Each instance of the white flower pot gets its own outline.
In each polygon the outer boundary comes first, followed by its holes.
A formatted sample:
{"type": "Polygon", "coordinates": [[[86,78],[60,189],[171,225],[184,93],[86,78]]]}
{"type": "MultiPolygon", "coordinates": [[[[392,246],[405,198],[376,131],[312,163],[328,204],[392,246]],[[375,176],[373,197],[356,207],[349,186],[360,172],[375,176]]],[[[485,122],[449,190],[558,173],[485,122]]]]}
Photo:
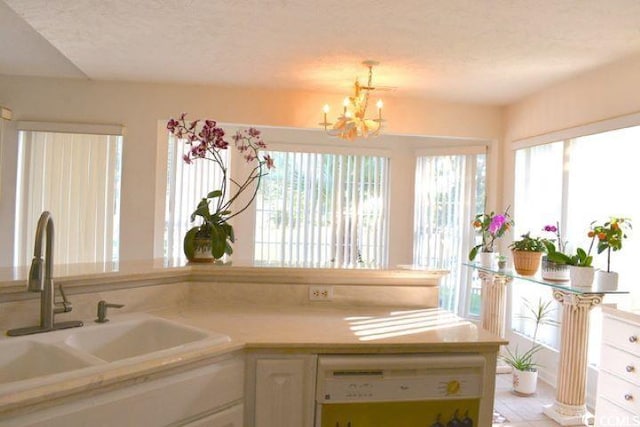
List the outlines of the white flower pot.
{"type": "Polygon", "coordinates": [[[477,261],[482,267],[494,270],[498,269],[497,268],[497,254],[494,252],[479,252],[476,256],[477,261]]]}
{"type": "Polygon", "coordinates": [[[602,270],[598,270],[596,273],[596,281],[598,290],[608,291],[617,290],[618,286],[618,273],[614,272],[609,272],[602,270]]]}
{"type": "Polygon", "coordinates": [[[570,276],[571,286],[576,287],[590,288],[592,286],[594,278],[595,270],[593,267],[574,266],[570,266],[570,276]]]}
{"type": "Polygon", "coordinates": [[[513,371],[513,389],[517,394],[524,395],[530,395],[536,392],[538,372],[537,369],[532,370],[528,371],[522,371],[515,369],[513,371]]]}
{"type": "Polygon", "coordinates": [[[548,260],[546,256],[543,256],[541,262],[541,275],[542,279],[552,281],[569,281],[570,279],[569,266],[565,264],[558,264],[554,262],[548,260]]]}

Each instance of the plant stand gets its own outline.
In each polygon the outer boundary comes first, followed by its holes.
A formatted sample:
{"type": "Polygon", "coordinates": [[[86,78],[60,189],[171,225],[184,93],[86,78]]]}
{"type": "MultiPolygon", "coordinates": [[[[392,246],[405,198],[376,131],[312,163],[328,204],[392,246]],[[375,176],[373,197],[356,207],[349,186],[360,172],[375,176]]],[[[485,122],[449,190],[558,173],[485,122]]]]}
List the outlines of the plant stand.
{"type": "MultiPolygon", "coordinates": [[[[481,327],[503,338],[505,337],[505,323],[507,299],[507,286],[513,279],[507,276],[494,274],[480,270],[478,271],[481,281],[482,288],[481,299],[481,327]]],[[[511,367],[505,363],[499,357],[496,369],[496,373],[511,373],[511,367]]]]}
{"type": "Polygon", "coordinates": [[[587,368],[587,354],[589,319],[589,313],[591,309],[602,302],[604,294],[578,294],[554,289],[553,295],[556,300],[563,305],[563,312],[561,332],[560,360],[558,370],[558,379],[555,402],[545,407],[544,414],[563,426],[583,426],[588,421],[593,422],[593,415],[586,410],[585,399],[587,368]]]}

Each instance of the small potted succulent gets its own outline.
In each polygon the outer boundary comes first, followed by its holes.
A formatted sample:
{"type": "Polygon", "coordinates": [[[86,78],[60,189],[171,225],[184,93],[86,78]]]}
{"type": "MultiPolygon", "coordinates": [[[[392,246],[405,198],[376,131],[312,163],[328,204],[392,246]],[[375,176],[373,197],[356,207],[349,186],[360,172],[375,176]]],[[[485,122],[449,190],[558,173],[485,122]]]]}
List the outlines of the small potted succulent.
{"type": "Polygon", "coordinates": [[[591,229],[588,234],[592,239],[592,244],[595,239],[598,239],[597,248],[597,253],[600,254],[606,251],[607,255],[607,271],[601,270],[596,271],[598,288],[609,290],[617,289],[618,277],[618,273],[610,270],[611,260],[611,252],[615,252],[622,249],[622,243],[623,239],[627,238],[627,234],[632,228],[630,219],[613,217],[608,221],[601,225],[591,225],[591,229]]]}
{"type": "Polygon", "coordinates": [[[540,265],[542,255],[547,252],[549,241],[545,239],[536,237],[531,237],[529,232],[525,234],[521,235],[521,239],[513,242],[509,247],[511,248],[513,257],[514,267],[517,273],[524,276],[531,276],[535,275],[540,265]]]}

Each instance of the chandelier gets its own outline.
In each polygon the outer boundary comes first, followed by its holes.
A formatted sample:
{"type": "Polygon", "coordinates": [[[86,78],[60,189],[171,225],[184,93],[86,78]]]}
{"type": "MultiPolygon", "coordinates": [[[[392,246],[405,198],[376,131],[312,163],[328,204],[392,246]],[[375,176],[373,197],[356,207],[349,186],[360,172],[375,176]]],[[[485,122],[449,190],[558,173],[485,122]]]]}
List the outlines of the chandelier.
{"type": "Polygon", "coordinates": [[[331,123],[327,121],[327,115],[329,111],[329,105],[325,104],[323,108],[324,118],[323,122],[319,123],[329,135],[352,141],[357,138],[366,138],[370,136],[377,136],[380,132],[384,120],[382,118],[382,111],[383,103],[379,99],[376,104],[377,110],[377,118],[366,118],[366,112],[368,105],[370,92],[376,89],[372,84],[372,68],[380,63],[376,61],[368,60],[361,63],[368,68],[368,78],[366,86],[362,86],[357,77],[354,86],[354,96],[344,97],[342,114],[337,118],[335,123],[331,123]]]}

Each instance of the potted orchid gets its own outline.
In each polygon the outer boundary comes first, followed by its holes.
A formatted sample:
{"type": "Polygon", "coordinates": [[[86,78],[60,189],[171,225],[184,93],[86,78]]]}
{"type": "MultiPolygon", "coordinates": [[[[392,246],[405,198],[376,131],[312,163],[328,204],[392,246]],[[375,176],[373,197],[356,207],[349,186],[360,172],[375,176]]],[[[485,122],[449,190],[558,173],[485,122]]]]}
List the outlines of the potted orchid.
{"type": "Polygon", "coordinates": [[[509,207],[501,214],[495,214],[493,211],[489,213],[480,213],[475,216],[472,223],[474,229],[476,233],[480,234],[481,238],[481,243],[473,247],[470,251],[468,257],[471,262],[480,254],[485,257],[489,257],[490,261],[481,262],[482,264],[491,266],[492,262],[495,258],[494,253],[494,246],[497,240],[513,227],[514,223],[509,213],[509,207]]]}
{"type": "Polygon", "coordinates": [[[202,262],[211,262],[232,253],[232,244],[235,240],[234,231],[229,220],[247,209],[255,198],[262,178],[274,165],[272,158],[267,154],[260,154],[260,150],[267,149],[259,130],[252,128],[237,131],[232,137],[235,147],[242,155],[251,168],[244,181],[240,182],[228,176],[228,168],[222,156],[223,150],[227,150],[230,145],[226,138],[225,131],[212,120],[202,120],[186,121],[186,112],[177,119],[170,119],[166,127],[171,134],[184,141],[188,151],[182,157],[187,164],[202,160],[212,161],[220,170],[222,178],[220,187],[211,191],[201,200],[190,218],[193,223],[198,216],[201,220],[200,224],[187,231],[184,240],[184,251],[189,261],[202,262]],[[240,203],[239,196],[245,192],[250,192],[246,202],[240,203]]]}
{"type": "Polygon", "coordinates": [[[597,281],[599,288],[606,289],[616,289],[618,281],[618,273],[610,270],[611,260],[611,252],[615,252],[622,249],[622,242],[627,236],[632,227],[630,219],[613,217],[603,224],[599,225],[594,222],[591,225],[591,229],[588,234],[592,239],[592,245],[597,238],[597,253],[600,254],[606,251],[607,255],[607,270],[597,270],[597,281]]]}
{"type": "Polygon", "coordinates": [[[547,255],[548,260],[559,265],[567,265],[569,269],[569,276],[572,287],[585,287],[590,288],[594,279],[595,271],[592,265],[593,257],[591,254],[595,239],[595,235],[592,229],[588,234],[591,240],[588,250],[578,247],[571,253],[557,250],[552,246],[547,255]]]}
{"type": "MultiPolygon", "coordinates": [[[[541,276],[543,280],[558,281],[565,281],[569,280],[569,267],[564,263],[558,263],[551,260],[548,255],[542,255],[541,264],[541,276]]],[[[553,235],[553,239],[547,239],[547,251],[549,254],[555,252],[564,253],[567,242],[563,240],[559,222],[555,224],[548,224],[543,227],[542,231],[553,235]]]]}

